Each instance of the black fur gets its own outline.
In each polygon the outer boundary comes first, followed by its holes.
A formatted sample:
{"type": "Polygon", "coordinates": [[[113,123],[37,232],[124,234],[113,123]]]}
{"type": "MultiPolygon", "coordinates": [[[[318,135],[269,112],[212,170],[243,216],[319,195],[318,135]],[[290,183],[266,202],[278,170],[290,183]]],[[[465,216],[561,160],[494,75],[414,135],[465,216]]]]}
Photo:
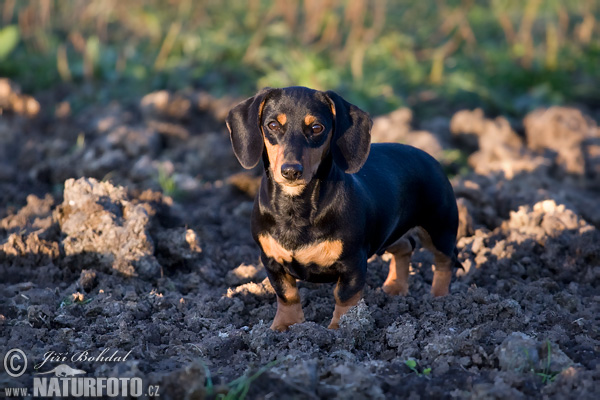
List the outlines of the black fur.
{"type": "Polygon", "coordinates": [[[335,127],[332,142],[332,155],[335,163],[345,172],[351,174],[357,172],[365,162],[369,153],[370,147],[370,130],[372,126],[372,122],[368,114],[357,107],[347,102],[336,93],[332,91],[327,91],[326,93],[333,103],[335,108],[335,116],[334,123],[335,127]]]}
{"type": "Polygon", "coordinates": [[[262,136],[260,130],[260,122],[261,108],[268,96],[273,90],[269,88],[265,88],[256,95],[244,101],[231,110],[227,117],[226,122],[229,131],[234,153],[242,166],[247,169],[252,168],[257,165],[260,160],[263,148],[262,136]]]}
{"type": "Polygon", "coordinates": [[[333,92],[322,92],[300,87],[291,88],[264,90],[233,109],[227,119],[236,156],[244,167],[254,167],[262,153],[265,170],[252,215],[252,233],[258,244],[260,234],[269,234],[286,249],[292,251],[307,245],[328,240],[341,240],[343,244],[342,254],[332,266],[304,265],[295,260],[281,264],[271,259],[263,251],[262,259],[272,284],[279,297],[285,301],[286,295],[281,284],[286,273],[298,279],[314,282],[338,282],[337,297],[344,302],[362,290],[366,277],[367,259],[374,254],[381,254],[411,228],[421,226],[428,232],[435,247],[456,262],[455,245],[458,222],[457,206],[452,188],[439,163],[425,152],[410,146],[399,144],[370,144],[371,121],[367,113],[352,105],[333,92]],[[279,183],[275,182],[263,144],[261,125],[268,142],[285,147],[286,157],[297,158],[304,149],[321,146],[331,136],[330,150],[321,161],[317,171],[301,193],[295,196],[286,195],[279,183]],[[306,114],[314,115],[325,128],[325,136],[311,136],[301,122],[306,114]],[[269,133],[266,125],[281,113],[286,113],[288,122],[276,133],[269,133]],[[263,111],[258,107],[264,99],[263,111]]]}

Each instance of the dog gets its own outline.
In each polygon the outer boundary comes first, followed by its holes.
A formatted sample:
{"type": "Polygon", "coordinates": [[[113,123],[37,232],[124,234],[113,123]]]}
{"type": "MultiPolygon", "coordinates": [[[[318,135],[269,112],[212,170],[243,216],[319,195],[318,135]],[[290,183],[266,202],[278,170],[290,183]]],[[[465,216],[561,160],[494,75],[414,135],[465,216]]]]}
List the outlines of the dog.
{"type": "Polygon", "coordinates": [[[453,268],[458,266],[456,243],[458,220],[457,204],[451,184],[437,161],[425,152],[411,146],[394,143],[370,144],[371,119],[368,114],[332,91],[323,92],[303,87],[283,88],[266,88],[231,109],[226,119],[234,154],[245,169],[254,168],[262,158],[264,169],[261,185],[256,197],[251,218],[252,236],[261,249],[261,259],[277,296],[277,311],[270,329],[281,331],[305,320],[296,283],[300,280],[312,282],[335,282],[335,307],[329,328],[338,329],[340,317],[360,300],[366,279],[367,261],[372,255],[387,252],[392,254],[388,275],[382,287],[389,295],[407,295],[408,289],[409,263],[417,240],[433,253],[435,266],[431,292],[434,297],[448,294],[453,268]]]}

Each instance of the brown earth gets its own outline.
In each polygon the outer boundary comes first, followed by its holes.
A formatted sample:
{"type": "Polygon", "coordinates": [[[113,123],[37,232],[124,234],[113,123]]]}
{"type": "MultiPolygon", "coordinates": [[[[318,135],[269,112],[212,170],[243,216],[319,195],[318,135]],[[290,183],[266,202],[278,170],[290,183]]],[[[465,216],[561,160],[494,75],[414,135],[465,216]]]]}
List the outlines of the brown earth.
{"type": "Polygon", "coordinates": [[[0,284],[0,349],[23,348],[30,361],[26,374],[17,379],[0,373],[0,387],[31,386],[34,367],[50,351],[72,354],[86,350],[94,355],[107,348],[131,354],[125,362],[73,362],[68,365],[87,371],[87,376],[142,377],[145,385],[161,385],[161,398],[210,398],[238,377],[263,372],[251,382],[247,399],[456,398],[460,399],[599,398],[600,380],[600,131],[595,122],[575,109],[560,108],[534,111],[523,120],[524,132],[518,133],[505,118],[487,119],[480,110],[460,111],[451,120],[417,121],[421,129],[413,131],[411,110],[404,109],[376,119],[373,136],[376,141],[396,140],[422,147],[443,159],[448,149],[459,148],[472,153],[467,160],[473,172],[452,179],[461,211],[459,249],[464,268],[452,282],[450,296],[434,299],[428,294],[432,278],[430,254],[418,250],[413,257],[408,297],[388,297],[381,289],[389,260],[376,257],[371,260],[364,299],[342,319],[340,330],[327,330],[334,303],[331,285],[299,284],[306,322],[279,334],[268,329],[275,312],[275,299],[249,231],[249,218],[259,170],[243,174],[233,155],[222,119],[234,101],[193,92],[148,94],[137,107],[91,107],[72,116],[70,105],[53,94],[37,99],[21,94],[15,84],[0,81],[0,284]],[[414,371],[406,364],[414,359],[414,371]]]}

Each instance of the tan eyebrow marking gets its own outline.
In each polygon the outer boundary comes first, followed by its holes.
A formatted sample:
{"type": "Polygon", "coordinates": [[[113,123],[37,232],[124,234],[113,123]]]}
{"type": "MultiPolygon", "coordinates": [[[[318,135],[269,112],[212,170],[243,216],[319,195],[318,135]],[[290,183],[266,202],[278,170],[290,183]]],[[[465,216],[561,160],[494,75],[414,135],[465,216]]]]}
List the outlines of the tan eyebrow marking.
{"type": "Polygon", "coordinates": [[[287,123],[287,118],[286,114],[282,114],[284,113],[277,115],[276,119],[281,125],[285,125],[286,121],[287,123]]]}
{"type": "Polygon", "coordinates": [[[309,125],[315,122],[316,121],[316,117],[310,114],[307,114],[304,119],[304,121],[305,125],[309,125]]]}

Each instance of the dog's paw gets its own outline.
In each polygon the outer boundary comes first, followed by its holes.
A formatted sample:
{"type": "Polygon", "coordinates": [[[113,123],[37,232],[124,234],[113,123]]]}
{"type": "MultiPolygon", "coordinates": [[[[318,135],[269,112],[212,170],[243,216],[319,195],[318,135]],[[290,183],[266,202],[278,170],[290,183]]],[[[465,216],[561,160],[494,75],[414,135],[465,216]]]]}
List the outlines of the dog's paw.
{"type": "Polygon", "coordinates": [[[435,297],[440,297],[445,296],[449,294],[449,288],[447,287],[437,287],[433,286],[431,290],[431,295],[435,297]]]}
{"type": "Polygon", "coordinates": [[[278,301],[278,306],[276,314],[270,329],[276,331],[282,332],[287,330],[290,326],[295,324],[304,322],[305,320],[301,304],[297,303],[287,305],[278,301]]]}
{"type": "Polygon", "coordinates": [[[278,332],[284,332],[288,330],[290,325],[281,324],[277,324],[273,323],[270,328],[272,330],[278,332]]]}
{"type": "Polygon", "coordinates": [[[329,329],[339,329],[340,325],[339,327],[339,319],[338,321],[334,321],[332,320],[329,325],[328,328],[329,329]]]}
{"type": "Polygon", "coordinates": [[[298,323],[301,323],[305,321],[303,317],[302,319],[297,321],[298,322],[287,323],[283,323],[274,321],[271,326],[270,329],[274,331],[283,332],[288,331],[289,327],[298,323]]]}
{"type": "Polygon", "coordinates": [[[386,281],[382,286],[382,290],[387,294],[391,296],[396,296],[400,295],[405,296],[407,295],[409,291],[408,284],[405,282],[392,281],[390,282],[386,281]]]}

